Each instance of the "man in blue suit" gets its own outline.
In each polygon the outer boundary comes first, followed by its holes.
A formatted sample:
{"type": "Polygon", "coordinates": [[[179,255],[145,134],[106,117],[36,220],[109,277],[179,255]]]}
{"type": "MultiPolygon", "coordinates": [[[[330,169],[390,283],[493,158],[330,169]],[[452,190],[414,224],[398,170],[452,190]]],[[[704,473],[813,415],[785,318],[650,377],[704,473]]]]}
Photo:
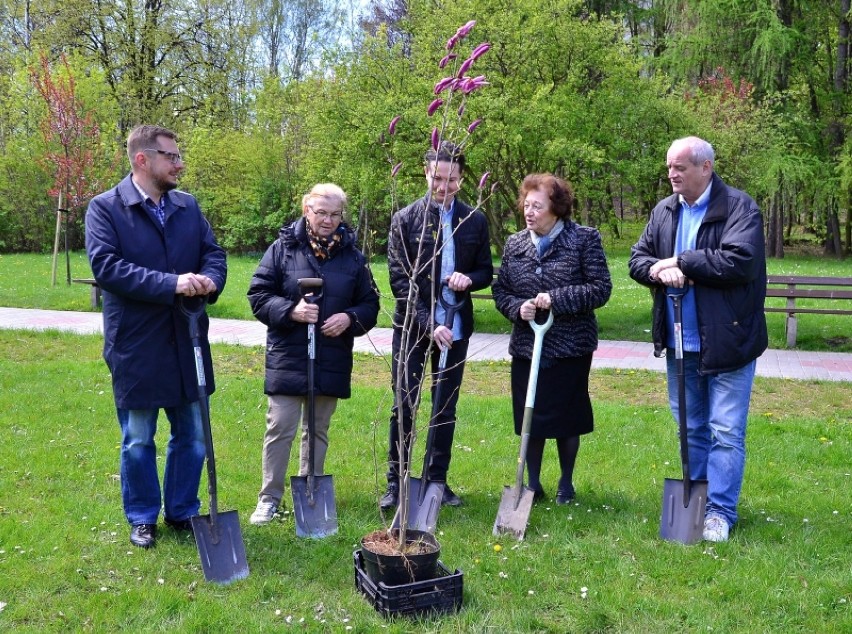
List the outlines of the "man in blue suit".
{"type": "MultiPolygon", "coordinates": [[[[172,130],[144,124],[131,131],[126,144],[132,172],[116,186],[92,199],[86,214],[86,247],[93,274],[103,292],[104,358],[111,373],[115,403],[122,436],[120,460],[121,491],[125,515],[131,527],[130,542],[145,549],[155,544],[157,519],[163,503],[165,523],[178,531],[191,531],[190,518],[200,511],[198,491],[205,453],[194,352],[187,321],[179,309],[179,297],[206,297],[208,304],[216,301],[226,282],[226,254],[217,242],[194,197],[175,188],[184,165],[172,130]],[[159,410],[164,409],[170,424],[162,496],[157,469],[155,437],[159,410]]],[[[207,332],[209,323],[205,314],[199,321],[202,352],[208,395],[215,390],[207,332]]]]}

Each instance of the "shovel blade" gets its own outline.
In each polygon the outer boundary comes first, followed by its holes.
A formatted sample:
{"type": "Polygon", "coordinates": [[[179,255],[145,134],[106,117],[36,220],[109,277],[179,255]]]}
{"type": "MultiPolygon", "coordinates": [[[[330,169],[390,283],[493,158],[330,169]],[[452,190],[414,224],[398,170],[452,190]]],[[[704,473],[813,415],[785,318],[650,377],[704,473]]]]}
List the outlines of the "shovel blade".
{"type": "Polygon", "coordinates": [[[702,540],[703,525],[707,496],[707,480],[692,480],[689,484],[689,491],[688,504],[684,506],[685,492],[683,480],[666,478],[664,483],[663,504],[660,531],[660,537],[665,540],[679,542],[685,544],[693,544],[702,540]]]}
{"type": "Polygon", "coordinates": [[[205,580],[222,584],[227,584],[248,577],[249,570],[237,511],[217,512],[215,525],[209,515],[194,516],[190,520],[200,557],[205,580]]]}
{"type": "Polygon", "coordinates": [[[338,526],[333,479],[331,475],[316,475],[311,478],[307,476],[291,476],[291,488],[293,500],[297,537],[306,538],[322,538],[337,534],[338,526]],[[314,481],[311,486],[310,480],[314,481]]]}
{"type": "MultiPolygon", "coordinates": [[[[438,516],[441,506],[445,484],[441,482],[427,481],[421,479],[411,478],[409,482],[409,496],[407,528],[434,534],[436,529],[438,516]]],[[[400,528],[401,520],[401,509],[398,508],[393,520],[392,528],[400,528]]]]}
{"type": "Polygon", "coordinates": [[[534,500],[534,491],[528,487],[506,486],[504,488],[493,529],[493,535],[498,536],[509,533],[515,536],[519,541],[523,540],[534,500]]]}

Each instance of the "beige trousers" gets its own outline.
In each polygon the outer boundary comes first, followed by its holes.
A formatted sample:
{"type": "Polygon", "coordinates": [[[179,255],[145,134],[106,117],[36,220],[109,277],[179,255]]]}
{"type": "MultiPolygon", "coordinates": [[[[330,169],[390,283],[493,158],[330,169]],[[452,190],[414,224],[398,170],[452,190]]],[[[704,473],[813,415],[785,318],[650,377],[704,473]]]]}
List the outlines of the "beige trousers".
{"type": "MultiPolygon", "coordinates": [[[[262,462],[262,487],[259,494],[259,501],[280,504],[283,496],[292,443],[301,420],[302,426],[299,476],[308,475],[308,406],[307,397],[273,395],[268,397],[267,425],[263,443],[262,462]]],[[[325,458],[328,446],[328,432],[331,418],[336,408],[338,398],[316,395],[315,400],[314,475],[323,475],[325,458]]]]}

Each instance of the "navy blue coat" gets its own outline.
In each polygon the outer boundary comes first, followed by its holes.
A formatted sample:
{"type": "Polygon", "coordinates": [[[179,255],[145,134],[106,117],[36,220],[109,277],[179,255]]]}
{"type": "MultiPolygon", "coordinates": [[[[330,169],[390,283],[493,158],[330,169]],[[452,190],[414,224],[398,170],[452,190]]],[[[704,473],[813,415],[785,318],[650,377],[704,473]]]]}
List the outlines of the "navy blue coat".
{"type": "MultiPolygon", "coordinates": [[[[695,295],[700,338],[699,371],[702,375],[713,375],[736,370],[760,356],[769,345],[764,306],[767,279],[762,215],[755,201],[744,192],[729,186],[714,172],[708,208],[697,234],[695,249],[684,251],[679,257],[679,265],[685,276],[692,282],[695,295]]],[[[657,204],[639,241],[633,246],[629,263],[629,273],[634,280],[651,288],[653,297],[653,313],[652,334],[656,356],[663,356],[667,336],[666,309],[667,298],[664,286],[650,279],[649,270],[656,261],[673,256],[680,211],[679,197],[675,193],[657,204]]]]}
{"type": "MultiPolygon", "coordinates": [[[[209,223],[202,214],[194,197],[176,189],[168,193],[164,228],[148,208],[128,175],[115,187],[97,196],[90,202],[86,216],[86,248],[95,279],[103,290],[104,358],[111,372],[116,406],[125,409],[141,409],[171,407],[198,400],[198,384],[188,323],[178,306],[175,292],[178,275],[191,272],[206,275],[216,284],[218,291],[207,299],[214,303],[226,282],[226,252],[216,243],[209,223]]],[[[213,371],[207,335],[209,322],[205,314],[199,321],[208,395],[214,391],[213,371]]]]}
{"type": "Polygon", "coordinates": [[[319,262],[308,243],[305,220],[301,219],[281,228],[277,240],[267,249],[251,281],[247,295],[255,317],[267,326],[265,393],[269,395],[303,396],[307,394],[308,325],[290,319],[291,312],[301,299],[298,278],[318,277],[323,279],[322,296],[318,303],[320,311],[318,324],[315,329],[315,389],[317,394],[340,398],[350,398],[354,337],[365,334],[375,325],[379,310],[379,297],[364,256],[356,247],[353,233],[344,226],[342,243],[330,259],[319,262]],[[338,337],[323,336],[319,327],[330,316],[340,312],[348,313],[353,324],[338,337]]]}

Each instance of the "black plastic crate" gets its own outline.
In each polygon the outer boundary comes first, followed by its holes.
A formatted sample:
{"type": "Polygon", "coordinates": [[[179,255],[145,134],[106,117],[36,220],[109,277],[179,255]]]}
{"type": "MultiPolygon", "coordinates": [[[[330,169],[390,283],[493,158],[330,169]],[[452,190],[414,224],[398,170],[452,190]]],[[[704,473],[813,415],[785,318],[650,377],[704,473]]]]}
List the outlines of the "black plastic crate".
{"type": "Polygon", "coordinates": [[[438,576],[432,579],[395,586],[388,586],[381,582],[377,584],[369,577],[364,569],[363,557],[360,550],[356,550],[354,554],[355,572],[355,582],[357,589],[368,598],[376,610],[385,616],[406,615],[410,616],[430,613],[448,613],[457,611],[461,608],[463,600],[463,573],[457,569],[453,574],[438,560],[438,576]]]}

